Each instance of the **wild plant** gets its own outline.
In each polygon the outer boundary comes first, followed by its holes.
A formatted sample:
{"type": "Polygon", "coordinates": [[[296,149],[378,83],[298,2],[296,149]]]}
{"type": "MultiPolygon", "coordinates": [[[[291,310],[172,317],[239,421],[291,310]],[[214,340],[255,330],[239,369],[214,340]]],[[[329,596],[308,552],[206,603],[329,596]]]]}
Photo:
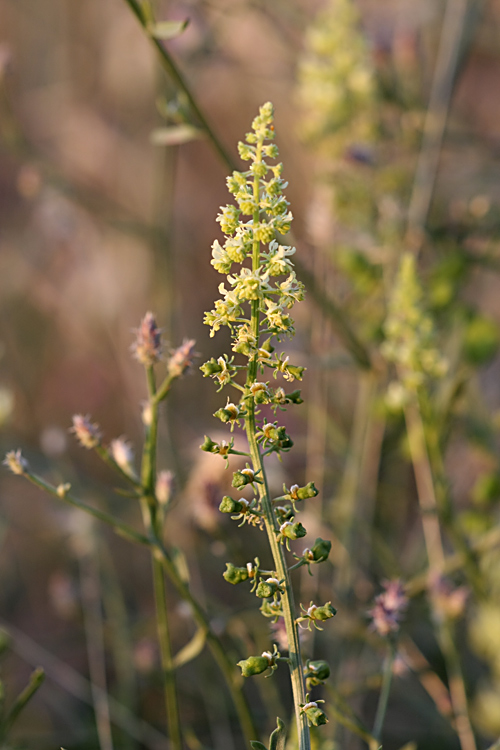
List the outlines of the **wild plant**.
{"type": "MultiPolygon", "coordinates": [[[[278,149],[274,142],[273,108],[269,102],[261,107],[244,142],[238,144],[239,156],[249,163],[249,169],[243,172],[235,171],[227,179],[228,188],[237,203],[225,206],[217,218],[226,237],[223,245],[216,239],[212,247],[212,266],[227,279],[218,287],[221,297],[204,318],[213,335],[224,325],[231,331],[232,353],[214,357],[202,366],[204,376],[213,378],[221,390],[230,388],[232,394],[215,414],[232,431],[240,429],[246,432],[248,451],[235,450],[234,438],[215,443],[208,435],[201,448],[224,459],[233,454],[248,456],[246,466],[233,473],[232,485],[237,493],[250,489],[250,497],[223,497],[219,508],[242,525],[246,523],[265,531],[272,556],[272,566],[263,568],[258,557],[242,566],[228,563],[224,578],[231,584],[250,582],[252,591],[262,602],[260,609],[264,617],[284,621],[288,647],[286,655],[280,653],[276,644],[260,655],[252,655],[238,663],[244,677],[276,671],[281,662],[289,665],[299,749],[310,749],[310,727],[326,723],[327,718],[318,701],[310,700],[305,681],[312,685],[321,684],[330,671],[325,661],[306,663],[302,660],[299,627],[318,628],[337,613],[331,602],[295,606],[291,574],[293,570],[323,562],[328,558],[332,542],[319,538],[300,554],[293,553],[293,564],[286,559],[291,543],[306,536],[306,529],[296,518],[302,504],[319,494],[313,482],[283,486],[283,495],[272,497],[266,473],[265,459],[274,454],[280,458],[292,448],[293,441],[277,417],[287,406],[302,403],[300,391],[285,389],[286,384],[302,379],[304,368],[294,365],[286,354],[275,349],[284,337],[293,335],[295,326],[289,310],[304,298],[303,284],[297,280],[292,262],[295,248],[277,242],[275,235],[288,233],[292,219],[283,191],[287,184],[282,177],[282,163],[276,163],[278,149]]],[[[254,742],[252,747],[262,749],[264,745],[254,742]]],[[[282,723],[278,720],[278,731],[282,731],[282,723]]]]}
{"type": "Polygon", "coordinates": [[[83,448],[94,451],[128,486],[128,490],[118,489],[118,492],[136,500],[140,505],[144,529],[140,532],[104,510],[87,504],[75,496],[69,483],[52,484],[34,472],[20,450],[8,452],[4,463],[15,474],[24,477],[44,491],[110,526],[119,536],[150,549],[152,563],[158,637],[160,650],[168,734],[173,747],[179,750],[183,748],[183,728],[175,672],[183,664],[197,656],[206,642],[223,675],[233,699],[243,732],[249,740],[256,736],[254,722],[244,695],[237,687],[233,666],[229,660],[224,646],[212,628],[209,617],[192,593],[175,559],[175,547],[170,546],[165,533],[166,520],[173,495],[173,475],[168,470],[157,471],[159,409],[174,384],[190,367],[194,354],[194,341],[187,340],[164,359],[164,345],[160,329],[153,314],[147,312],[136,332],[133,355],[145,370],[148,397],[142,408],[142,420],[144,427],[144,442],[139,469],[135,465],[133,448],[125,438],[118,438],[105,445],[102,428],[87,415],[74,415],[71,431],[83,448]],[[175,655],[172,650],[169,620],[171,616],[165,585],[165,574],[169,578],[178,594],[188,605],[198,629],[193,639],[175,655]],[[163,377],[158,377],[158,367],[164,368],[163,377]]]}

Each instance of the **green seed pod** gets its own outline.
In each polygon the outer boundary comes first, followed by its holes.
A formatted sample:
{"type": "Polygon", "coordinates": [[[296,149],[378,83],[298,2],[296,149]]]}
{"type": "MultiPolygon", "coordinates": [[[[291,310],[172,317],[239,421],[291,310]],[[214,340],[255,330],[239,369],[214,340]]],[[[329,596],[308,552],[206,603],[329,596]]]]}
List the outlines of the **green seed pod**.
{"type": "Polygon", "coordinates": [[[310,726],[318,726],[326,724],[328,721],[326,714],[318,707],[316,703],[313,702],[305,705],[303,711],[307,717],[310,726]]]}
{"type": "Polygon", "coordinates": [[[206,435],[204,437],[204,442],[200,447],[201,450],[208,452],[213,452],[211,453],[217,452],[218,444],[212,441],[210,437],[206,435]]]}
{"type": "Polygon", "coordinates": [[[296,489],[296,496],[298,500],[303,500],[317,496],[319,493],[314,484],[314,482],[310,482],[304,487],[300,487],[296,489]]]}
{"type": "Polygon", "coordinates": [[[225,408],[221,408],[214,413],[214,416],[218,418],[225,424],[234,420],[237,419],[240,414],[238,407],[232,404],[228,404],[225,408]]]}
{"type": "Polygon", "coordinates": [[[271,344],[272,338],[270,338],[260,345],[261,350],[262,349],[270,354],[275,351],[275,347],[271,344]]]}
{"type": "Polygon", "coordinates": [[[317,607],[310,613],[310,617],[315,620],[324,621],[333,617],[336,615],[337,611],[331,604],[331,602],[329,602],[324,605],[317,607]]]}
{"type": "Polygon", "coordinates": [[[318,660],[314,661],[308,661],[307,665],[304,672],[304,676],[309,680],[311,686],[320,685],[330,676],[330,668],[327,662],[323,660],[318,660]]]}
{"type": "Polygon", "coordinates": [[[242,469],[244,470],[234,472],[233,475],[232,486],[238,489],[240,489],[253,482],[255,478],[254,472],[250,469],[242,469]]]}
{"type": "Polygon", "coordinates": [[[306,530],[300,522],[293,523],[289,522],[285,522],[280,528],[281,534],[289,539],[294,540],[306,536],[307,532],[306,530]]]}
{"type": "Polygon", "coordinates": [[[219,510],[223,513],[240,513],[244,510],[246,510],[248,506],[246,502],[237,501],[229,496],[224,496],[219,506],[219,510]]]}
{"type": "Polygon", "coordinates": [[[261,580],[258,585],[256,591],[256,595],[260,598],[270,598],[274,596],[279,590],[279,580],[272,578],[265,580],[261,580]]]}
{"type": "Polygon", "coordinates": [[[260,674],[267,670],[270,666],[269,661],[265,656],[252,656],[244,660],[240,661],[237,665],[241,668],[243,677],[248,677],[260,674]]]}
{"type": "Polygon", "coordinates": [[[303,372],[304,372],[306,368],[304,367],[300,367],[292,365],[288,365],[286,368],[287,372],[294,378],[298,380],[302,380],[303,372]]]}
{"type": "Polygon", "coordinates": [[[287,403],[301,404],[303,403],[303,399],[301,397],[301,391],[302,390],[298,389],[286,395],[286,399],[287,403]]]}
{"type": "Polygon", "coordinates": [[[310,550],[312,557],[311,561],[317,563],[325,561],[328,557],[331,550],[332,544],[330,541],[324,540],[320,538],[317,538],[311,550],[310,550]]]}
{"type": "Polygon", "coordinates": [[[212,358],[203,364],[200,368],[205,378],[221,372],[223,367],[214,359],[216,358],[212,358]]]}
{"type": "Polygon", "coordinates": [[[245,581],[249,579],[248,571],[246,567],[237,567],[230,563],[226,563],[227,568],[223,575],[224,579],[228,582],[235,585],[245,581]]]}

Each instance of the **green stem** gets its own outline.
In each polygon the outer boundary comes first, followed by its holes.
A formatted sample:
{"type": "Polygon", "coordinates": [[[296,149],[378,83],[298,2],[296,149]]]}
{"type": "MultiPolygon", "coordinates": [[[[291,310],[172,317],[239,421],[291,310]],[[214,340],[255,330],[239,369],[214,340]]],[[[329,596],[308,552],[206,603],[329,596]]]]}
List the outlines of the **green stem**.
{"type": "Polygon", "coordinates": [[[39,667],[31,674],[28,685],[25,688],[18,696],[3,723],[1,728],[2,732],[2,737],[5,737],[21,712],[42,684],[45,678],[45,673],[43,669],[39,667]]]}
{"type": "Polygon", "coordinates": [[[241,688],[241,678],[236,673],[233,664],[228,657],[226,648],[212,630],[208,616],[191,593],[187,585],[180,576],[175,565],[168,552],[161,543],[157,540],[155,553],[161,561],[164,569],[182,599],[190,604],[195,622],[205,634],[208,646],[225,679],[234,703],[245,739],[249,743],[259,735],[256,728],[247,702],[241,688]]]}
{"type": "Polygon", "coordinates": [[[176,684],[167,611],[167,603],[162,562],[153,557],[153,570],[158,632],[160,647],[164,684],[166,712],[168,719],[169,736],[174,747],[182,750],[183,745],[177,696],[176,684]]]}
{"type": "MultiPolygon", "coordinates": [[[[263,460],[256,438],[255,401],[253,397],[248,397],[247,402],[247,415],[245,419],[245,426],[254,471],[259,477],[258,491],[264,515],[264,522],[273,557],[278,580],[283,580],[282,606],[289,649],[290,670],[293,696],[299,742],[299,750],[310,750],[310,734],[307,718],[299,706],[307,702],[303,668],[297,624],[295,620],[295,606],[291,581],[283,550],[277,538],[278,528],[273,509],[273,504],[269,489],[263,460]]],[[[251,302],[251,327],[258,350],[260,315],[260,299],[251,302]]],[[[258,363],[256,353],[249,362],[246,385],[248,389],[256,382],[258,363]]],[[[260,219],[259,200],[259,177],[255,174],[253,188],[253,196],[257,207],[253,215],[253,226],[258,225],[260,219]]],[[[255,273],[260,268],[260,242],[254,238],[252,256],[252,269],[255,273]]],[[[261,160],[262,143],[257,143],[255,164],[261,160]]]]}
{"type": "Polygon", "coordinates": [[[383,671],[382,686],[377,709],[373,732],[373,737],[380,742],[384,722],[388,704],[392,680],[393,670],[393,666],[396,654],[396,647],[395,643],[391,642],[389,647],[389,651],[386,658],[383,671]]]}
{"type": "Polygon", "coordinates": [[[468,704],[463,675],[458,652],[453,638],[452,623],[448,620],[444,620],[438,624],[438,636],[441,649],[445,659],[449,690],[455,721],[455,727],[459,739],[461,750],[477,750],[476,744],[469,717],[468,704]]]}
{"type": "Polygon", "coordinates": [[[151,542],[149,538],[137,532],[131,527],[123,523],[118,519],[105,512],[86,504],[75,498],[67,492],[63,493],[59,493],[57,487],[51,485],[37,475],[30,473],[25,473],[24,476],[32,483],[44,491],[74,507],[81,510],[112,527],[117,534],[130,541],[146,546],[150,546],[151,542]]]}
{"type": "Polygon", "coordinates": [[[216,151],[222,160],[231,172],[235,170],[236,166],[209,124],[205,116],[199,107],[191,90],[183,76],[169,53],[161,42],[150,35],[148,29],[148,21],[139,3],[135,0],[124,0],[128,5],[151,40],[153,45],[159,54],[162,65],[178,88],[183,91],[196,118],[216,151]]]}
{"type": "MultiPolygon", "coordinates": [[[[155,596],[157,629],[161,655],[165,704],[169,736],[175,750],[182,750],[183,746],[178,699],[168,620],[168,610],[162,564],[153,553],[153,576],[155,596]]],[[[161,534],[158,521],[155,494],[157,440],[158,432],[158,404],[155,400],[156,394],[156,384],[153,366],[146,366],[146,373],[149,398],[150,420],[147,426],[142,460],[141,475],[143,494],[141,505],[146,528],[158,538],[161,534]]]]}
{"type": "Polygon", "coordinates": [[[247,439],[249,443],[254,471],[259,473],[262,483],[258,485],[260,498],[264,514],[264,522],[276,569],[277,578],[284,581],[282,599],[282,606],[288,642],[292,688],[299,741],[299,750],[310,750],[310,736],[307,718],[301,711],[300,705],[307,702],[298,629],[295,619],[295,607],[292,586],[282,547],[277,540],[278,529],[272,506],[264,465],[255,436],[256,431],[255,422],[255,407],[253,401],[248,407],[248,416],[246,420],[247,439]]]}

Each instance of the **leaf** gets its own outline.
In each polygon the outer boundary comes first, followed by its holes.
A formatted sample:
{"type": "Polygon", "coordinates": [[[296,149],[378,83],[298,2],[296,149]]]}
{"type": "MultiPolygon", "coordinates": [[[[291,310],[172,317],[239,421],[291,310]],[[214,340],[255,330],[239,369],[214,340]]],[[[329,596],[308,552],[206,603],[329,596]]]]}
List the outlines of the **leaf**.
{"type": "Polygon", "coordinates": [[[400,750],[417,750],[417,743],[412,741],[400,748],[400,750]]]}
{"type": "Polygon", "coordinates": [[[153,38],[165,41],[168,40],[173,39],[181,35],[184,31],[189,23],[189,19],[185,19],[184,21],[165,21],[148,24],[148,32],[153,38]]]}
{"type": "Polygon", "coordinates": [[[285,750],[286,731],[284,722],[277,716],[277,727],[270,736],[270,750],[285,750]]]}
{"type": "Polygon", "coordinates": [[[204,629],[199,628],[191,640],[177,653],[173,659],[174,668],[177,668],[196,658],[202,650],[205,644],[206,638],[206,633],[204,629]]]}
{"type": "Polygon", "coordinates": [[[189,568],[188,565],[187,560],[183,552],[178,548],[173,547],[171,554],[172,561],[180,578],[185,584],[189,584],[190,580],[189,568]]]}
{"type": "Polygon", "coordinates": [[[164,145],[168,146],[175,145],[179,145],[197,139],[206,137],[203,131],[191,125],[184,124],[173,126],[154,129],[150,136],[150,142],[154,145],[164,145]]]}
{"type": "Polygon", "coordinates": [[[251,747],[252,745],[253,750],[267,750],[267,749],[264,744],[258,741],[250,741],[251,747]]]}

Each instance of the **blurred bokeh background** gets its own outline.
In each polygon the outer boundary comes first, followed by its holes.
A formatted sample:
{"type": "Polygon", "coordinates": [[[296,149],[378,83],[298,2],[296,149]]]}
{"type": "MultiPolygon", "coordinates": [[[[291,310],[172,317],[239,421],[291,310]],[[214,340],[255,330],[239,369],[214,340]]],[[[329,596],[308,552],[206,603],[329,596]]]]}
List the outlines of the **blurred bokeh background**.
{"type": "MultiPolygon", "coordinates": [[[[297,0],[159,0],[154,3],[157,20],[190,20],[185,32],[166,44],[223,147],[238,164],[236,147],[263,101],[272,101],[300,265],[298,276],[314,282],[306,302],[296,311],[297,337],[285,347],[296,363],[308,367],[303,389],[305,404],[285,417],[296,447],[283,463],[271,463],[274,486],[314,480],[322,493],[303,523],[315,534],[335,539],[333,563],[315,585],[302,578],[302,602],[318,591],[341,609],[335,623],[306,647],[328,652],[344,695],[369,724],[373,719],[383,647],[361,625],[384,576],[410,578],[426,568],[420,517],[401,413],[386,406],[387,368],[379,351],[394,261],[406,246],[419,249],[424,292],[451,367],[445,383],[433,390],[432,413],[444,460],[443,481],[451,497],[457,528],[472,542],[495,527],[500,483],[497,454],[500,422],[499,294],[500,159],[500,1],[381,0],[337,1],[297,0]],[[367,371],[328,300],[333,298],[375,365],[367,371]]],[[[153,145],[150,134],[166,120],[196,122],[182,93],[162,68],[157,53],[124,0],[0,0],[0,445],[3,452],[19,447],[39,473],[71,484],[80,497],[140,525],[139,511],[130,499],[113,494],[115,480],[97,458],[77,446],[68,431],[73,413],[92,414],[109,440],[125,434],[140,453],[142,427],[139,407],[146,394],[143,371],[130,355],[133,331],[146,311],[153,309],[171,347],[193,337],[202,362],[229,349],[223,331],[211,340],[202,313],[212,308],[220,278],[210,265],[210,245],[221,234],[214,217],[228,198],[224,179],[229,170],[206,137],[173,146],[153,145]]],[[[163,717],[149,557],[5,471],[0,476],[0,623],[11,635],[1,666],[9,700],[23,687],[31,670],[41,663],[48,680],[19,723],[12,741],[25,748],[98,748],[89,671],[126,710],[125,718],[112,708],[115,748],[160,747],[163,717]]],[[[229,480],[216,459],[197,450],[205,433],[216,434],[212,416],[221,400],[196,367],[177,385],[162,417],[160,467],[175,472],[177,491],[165,535],[182,550],[192,584],[236,658],[267,646],[269,635],[251,597],[228,586],[220,577],[228,559],[243,564],[247,550],[262,544],[251,529],[240,535],[215,510],[229,480]]],[[[422,597],[409,608],[405,662],[388,719],[385,747],[460,748],[449,719],[445,672],[422,597]]],[[[457,628],[479,747],[486,747],[500,731],[499,561],[494,556],[480,561],[487,591],[461,614],[457,628]]],[[[206,652],[178,672],[190,748],[242,748],[230,701],[206,652]]],[[[289,696],[279,679],[246,686],[263,731],[289,709],[289,696]]],[[[175,649],[194,631],[188,608],[170,591],[175,649]]],[[[366,746],[332,719],[319,747],[352,749],[366,746]]]]}

